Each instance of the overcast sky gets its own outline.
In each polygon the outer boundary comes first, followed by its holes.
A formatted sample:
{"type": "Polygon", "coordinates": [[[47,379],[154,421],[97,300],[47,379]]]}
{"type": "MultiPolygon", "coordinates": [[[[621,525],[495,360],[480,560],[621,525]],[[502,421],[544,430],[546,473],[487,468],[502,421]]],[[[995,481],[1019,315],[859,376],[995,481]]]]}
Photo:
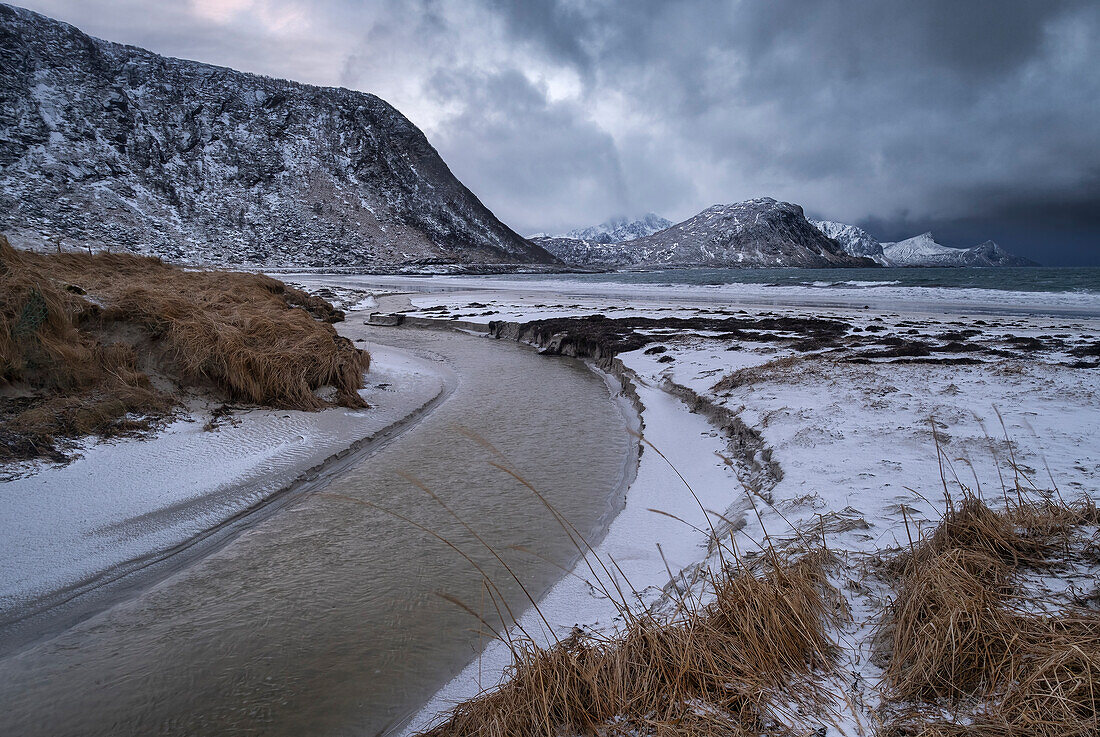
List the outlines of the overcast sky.
{"type": "Polygon", "coordinates": [[[809,215],[862,224],[884,241],[931,229],[947,245],[971,245],[986,238],[1047,264],[1100,263],[1100,3],[1091,0],[907,0],[608,2],[517,0],[322,0],[174,0],[23,0],[22,5],[77,25],[90,34],[162,53],[315,84],[344,86],[381,95],[422,128],[458,177],[507,223],[520,232],[557,231],[651,211],[679,221],[710,205],[766,195],[802,204],[809,215]]]}

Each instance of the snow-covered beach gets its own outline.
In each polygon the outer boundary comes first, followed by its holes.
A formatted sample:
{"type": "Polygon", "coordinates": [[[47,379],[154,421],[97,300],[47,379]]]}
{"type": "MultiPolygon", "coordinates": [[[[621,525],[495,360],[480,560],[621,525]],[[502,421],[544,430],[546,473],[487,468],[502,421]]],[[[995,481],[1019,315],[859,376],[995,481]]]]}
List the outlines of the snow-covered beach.
{"type": "MultiPolygon", "coordinates": [[[[622,380],[642,419],[642,450],[632,482],[604,535],[598,526],[591,539],[594,548],[539,599],[539,610],[521,615],[520,625],[544,645],[580,629],[608,633],[621,624],[616,607],[593,580],[611,581],[596,560],[615,561],[618,583],[643,608],[669,603],[669,574],[690,581],[692,570],[717,563],[706,546],[710,524],[726,524],[739,551],[813,532],[845,563],[830,573],[853,607],[853,623],[833,633],[842,646],[834,715],[808,720],[853,735],[867,733],[879,671],[869,658],[870,621],[886,594],[863,579],[863,558],[902,544],[909,534],[935,522],[943,508],[937,443],[949,460],[947,474],[996,498],[1007,479],[1009,459],[1040,486],[1055,484],[1064,496],[1100,498],[1100,373],[1095,366],[1100,319],[1095,296],[1030,294],[1018,307],[1002,295],[978,294],[979,312],[968,312],[969,296],[916,290],[907,296],[889,293],[890,283],[855,289],[824,307],[814,289],[789,287],[786,296],[762,287],[712,289],[483,278],[410,278],[299,274],[285,277],[351,311],[342,333],[362,337],[370,312],[397,314],[470,334],[453,337],[490,365],[507,349],[489,335],[529,341],[545,353],[575,353],[622,380]],[[581,349],[590,317],[625,347],[598,359],[581,349]],[[557,332],[536,340],[530,324],[554,319],[557,332]]],[[[46,524],[50,515],[71,514],[71,544],[36,553],[31,539],[19,574],[39,555],[55,591],[126,562],[169,550],[253,507],[356,437],[374,434],[446,392],[448,365],[370,343],[374,361],[364,414],[333,409],[319,415],[253,410],[207,434],[198,422],[176,422],[152,440],[90,445],[77,462],[8,483],[40,504],[60,505],[32,516],[46,524]],[[94,472],[124,468],[132,448],[162,448],[169,457],[185,457],[192,465],[144,467],[111,503],[86,515],[79,485],[94,472]],[[50,497],[39,490],[44,478],[66,493],[50,497]],[[239,467],[230,463],[243,449],[256,448],[239,467]]],[[[424,704],[391,723],[390,732],[422,730],[453,705],[497,684],[512,658],[499,640],[481,650],[477,639],[443,659],[449,664],[470,663],[424,704]]],[[[107,644],[124,636],[126,619],[148,605],[135,601],[27,654],[48,673],[65,668],[69,651],[92,627],[119,634],[97,636],[107,644]]],[[[1095,570],[1070,570],[1059,580],[1042,579],[1052,602],[1094,595],[1095,570]]],[[[178,577],[193,587],[206,569],[224,564],[216,554],[178,577]]],[[[531,357],[532,376],[555,365],[552,358],[531,357]]],[[[35,594],[14,574],[9,588],[24,599],[35,594]]],[[[513,391],[497,398],[516,409],[525,400],[513,391]]],[[[539,439],[546,415],[521,431],[539,439]]],[[[426,554],[450,555],[430,540],[426,554]]],[[[504,555],[516,559],[529,555],[509,548],[504,555]]]]}
{"type": "MultiPolygon", "coordinates": [[[[642,606],[660,603],[672,575],[706,561],[706,525],[720,519],[733,522],[735,544],[743,551],[811,529],[851,567],[833,582],[848,594],[856,623],[834,634],[843,644],[835,714],[807,720],[853,735],[867,733],[879,671],[870,661],[870,622],[884,603],[881,588],[862,583],[864,558],[898,546],[938,520],[943,508],[939,447],[950,486],[961,484],[995,499],[1019,472],[1038,488],[1057,488],[1064,497],[1100,499],[1100,376],[1096,356],[1100,324],[1097,295],[1032,295],[1018,303],[1013,295],[981,293],[977,314],[968,308],[972,295],[913,290],[908,296],[862,289],[860,300],[894,303],[891,309],[808,306],[809,290],[792,290],[787,305],[771,291],[763,305],[760,289],[688,290],[681,287],[628,289],[622,285],[567,284],[556,291],[541,283],[475,278],[412,280],[367,278],[345,281],[345,288],[370,290],[385,308],[404,305],[404,315],[463,323],[514,322],[606,315],[610,320],[652,319],[631,329],[645,336],[644,346],[615,356],[638,388],[646,441],[665,456],[645,451],[625,506],[591,556],[558,583],[520,623],[547,643],[579,627],[606,631],[615,626],[616,609],[591,582],[599,569],[594,557],[615,561],[642,606]],[[798,342],[806,337],[753,327],[753,322],[787,318],[834,321],[845,337],[817,346],[798,342]],[[732,456],[730,437],[710,417],[733,417],[760,441],[752,457],[734,457],[730,467],[719,455],[732,456]],[[706,325],[661,327],[661,319],[743,320],[739,331],[706,325]],[[540,623],[543,615],[555,626],[551,634],[540,623]],[[762,464],[774,469],[761,479],[762,464]]],[[[450,706],[495,685],[512,657],[506,645],[496,641],[410,721],[406,735],[426,727],[450,706]]],[[[1096,570],[1083,569],[1046,582],[1048,600],[1066,602],[1096,594],[1096,570]]]]}

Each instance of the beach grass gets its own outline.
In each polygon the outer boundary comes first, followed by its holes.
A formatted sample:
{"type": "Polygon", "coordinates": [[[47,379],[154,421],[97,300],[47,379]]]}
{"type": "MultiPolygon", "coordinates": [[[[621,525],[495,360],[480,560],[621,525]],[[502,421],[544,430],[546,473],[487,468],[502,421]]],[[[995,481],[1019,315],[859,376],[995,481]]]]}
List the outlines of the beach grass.
{"type": "MultiPolygon", "coordinates": [[[[575,628],[568,636],[543,646],[524,633],[509,633],[507,617],[493,628],[471,607],[456,601],[508,644],[512,659],[499,684],[454,707],[422,734],[432,737],[538,735],[669,735],[824,735],[842,720],[841,711],[854,712],[857,734],[908,737],[1040,735],[1082,737],[1100,735],[1100,614],[1095,607],[1045,607],[1019,585],[1016,576],[1075,563],[1097,567],[1097,546],[1086,535],[1100,524],[1100,511],[1088,497],[1070,502],[1021,482],[1017,474],[1013,494],[1005,490],[996,510],[962,484],[953,497],[944,482],[945,510],[937,524],[913,536],[908,547],[862,554],[894,592],[885,608],[847,631],[869,625],[875,657],[883,667],[877,703],[857,707],[858,698],[836,689],[846,679],[838,670],[841,633],[852,609],[834,583],[842,558],[800,531],[783,543],[768,537],[758,551],[740,556],[731,540],[714,541],[721,563],[697,568],[691,583],[671,572],[666,598],[674,607],[638,607],[639,596],[602,581],[600,569],[614,582],[615,561],[602,561],[564,519],[558,522],[584,553],[594,587],[615,604],[622,624],[609,632],[575,628]]],[[[489,596],[502,599],[499,588],[486,581],[489,596]]]]}
{"type": "Polygon", "coordinates": [[[884,675],[887,700],[901,706],[883,729],[888,735],[973,735],[995,737],[1002,735],[1079,736],[1100,734],[1100,613],[1095,608],[1077,607],[1051,612],[1035,605],[1013,580],[1021,571],[1053,569],[1075,553],[1068,542],[1074,528],[1100,525],[1100,514],[1091,499],[1072,502],[1004,497],[1004,507],[995,511],[978,497],[969,493],[951,503],[938,527],[891,562],[898,577],[896,596],[882,624],[882,642],[889,664],[884,675]]]}
{"type": "Polygon", "coordinates": [[[370,356],[339,335],[330,323],[343,317],[330,304],[264,275],[187,269],[132,254],[39,253],[17,250],[0,237],[0,460],[58,455],[58,441],[89,435],[116,435],[144,429],[177,406],[186,390],[208,393],[220,399],[280,408],[314,410],[329,406],[364,407],[359,391],[370,356]],[[317,391],[332,386],[330,397],[317,391]]]}
{"type": "Polygon", "coordinates": [[[550,647],[541,647],[526,638],[512,643],[513,662],[502,685],[456,707],[446,719],[425,734],[437,737],[464,735],[661,734],[692,735],[731,735],[783,732],[778,711],[814,701],[812,672],[829,667],[835,646],[826,634],[826,621],[833,616],[832,595],[815,555],[792,559],[771,558],[759,569],[732,566],[707,575],[708,603],[684,601],[674,614],[629,613],[624,628],[610,635],[578,630],[550,647]]]}

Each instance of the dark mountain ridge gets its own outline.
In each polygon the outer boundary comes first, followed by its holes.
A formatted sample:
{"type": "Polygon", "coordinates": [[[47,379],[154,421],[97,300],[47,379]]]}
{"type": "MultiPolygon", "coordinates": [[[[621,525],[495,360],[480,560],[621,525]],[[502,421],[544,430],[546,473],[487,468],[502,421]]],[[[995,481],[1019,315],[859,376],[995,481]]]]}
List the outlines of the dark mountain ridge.
{"type": "Polygon", "coordinates": [[[158,55],[142,49],[95,39],[67,24],[0,3],[0,226],[18,245],[48,247],[59,239],[66,245],[109,245],[181,261],[280,266],[380,266],[416,263],[554,263],[556,259],[500,222],[452,173],[419,129],[385,101],[368,93],[306,85],[158,55]]]}
{"type": "Polygon", "coordinates": [[[808,221],[800,206],[766,197],[737,203],[713,206],[686,220],[647,236],[616,244],[561,238],[537,238],[537,243],[571,265],[594,268],[674,268],[689,267],[758,268],[791,266],[808,268],[875,267],[876,263],[870,259],[846,253],[837,241],[825,235],[808,221]]]}

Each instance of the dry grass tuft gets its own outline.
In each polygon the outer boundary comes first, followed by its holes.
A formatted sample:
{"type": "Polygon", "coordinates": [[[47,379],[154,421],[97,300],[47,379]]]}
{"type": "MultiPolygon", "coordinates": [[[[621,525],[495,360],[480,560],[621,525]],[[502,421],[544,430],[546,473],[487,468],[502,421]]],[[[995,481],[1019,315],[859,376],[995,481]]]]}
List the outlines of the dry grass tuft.
{"type": "MultiPolygon", "coordinates": [[[[877,663],[886,661],[876,712],[867,712],[856,681],[849,683],[836,667],[844,652],[829,635],[835,632],[850,656],[854,652],[845,635],[865,623],[851,620],[846,600],[830,582],[842,558],[798,534],[803,544],[784,545],[766,534],[760,555],[740,556],[734,547],[718,546],[719,569],[693,565],[691,582],[671,576],[666,607],[634,612],[618,583],[604,585],[595,566],[616,580],[600,557],[587,563],[599,589],[616,604],[624,625],[609,635],[576,630],[567,638],[542,648],[526,634],[515,639],[500,608],[499,632],[470,607],[445,595],[508,643],[514,660],[500,685],[458,705],[426,734],[430,737],[484,736],[647,735],[803,735],[820,734],[851,719],[861,735],[868,715],[881,736],[1100,736],[1100,612],[1074,605],[1052,614],[1049,602],[1027,597],[1020,574],[1026,569],[1097,563],[1095,543],[1084,539],[1100,521],[1100,511],[1092,500],[1067,503],[1037,491],[1013,460],[1016,485],[1001,511],[994,511],[960,482],[961,495],[952,500],[941,471],[947,510],[939,525],[879,565],[898,579],[895,599],[887,608],[876,633],[877,663]]],[[[494,463],[541,498],[537,490],[512,470],[494,463]]],[[[572,540],[575,530],[543,499],[572,540]]],[[[486,591],[500,603],[504,595],[486,578],[486,591]]],[[[710,542],[720,540],[712,527],[710,542]]]]}
{"type": "Polygon", "coordinates": [[[786,356],[769,361],[759,365],[746,367],[732,372],[724,376],[712,387],[711,391],[720,394],[742,386],[775,379],[788,374],[793,367],[806,363],[806,356],[786,356]]]}
{"type": "Polygon", "coordinates": [[[0,460],[58,454],[56,440],[90,434],[111,435],[142,429],[177,404],[181,387],[213,389],[227,399],[284,408],[317,409],[335,404],[352,407],[365,406],[358,394],[369,358],[327,324],[343,317],[327,303],[262,275],[209,271],[187,271],[155,259],[123,254],[39,254],[14,250],[0,235],[0,451],[0,460]],[[335,400],[320,399],[314,391],[327,386],[335,387],[335,400]]]}
{"type": "Polygon", "coordinates": [[[775,703],[812,702],[810,674],[829,665],[835,647],[825,632],[835,610],[828,604],[831,594],[818,555],[781,563],[774,555],[762,574],[740,567],[712,575],[709,585],[714,597],[707,605],[681,607],[677,614],[662,619],[650,614],[628,615],[626,628],[611,636],[601,636],[578,632],[546,649],[527,641],[513,644],[514,662],[503,685],[455,708],[446,721],[427,733],[433,737],[456,735],[540,735],[581,734],[706,735],[786,734],[786,729],[775,714],[775,703]]]}
{"type": "Polygon", "coordinates": [[[1097,508],[1090,500],[1072,504],[1050,502],[1009,504],[1004,511],[994,511],[969,493],[957,504],[952,504],[941,525],[894,564],[900,575],[897,597],[882,630],[889,660],[885,680],[891,700],[912,703],[912,708],[888,724],[887,735],[1021,735],[1060,736],[1100,734],[1100,612],[1088,609],[1065,610],[1053,616],[1028,608],[1013,585],[1013,576],[1020,568],[1046,566],[1076,526],[1097,524],[1097,508]],[[945,708],[956,712],[956,720],[946,720],[938,713],[945,708]]]}

